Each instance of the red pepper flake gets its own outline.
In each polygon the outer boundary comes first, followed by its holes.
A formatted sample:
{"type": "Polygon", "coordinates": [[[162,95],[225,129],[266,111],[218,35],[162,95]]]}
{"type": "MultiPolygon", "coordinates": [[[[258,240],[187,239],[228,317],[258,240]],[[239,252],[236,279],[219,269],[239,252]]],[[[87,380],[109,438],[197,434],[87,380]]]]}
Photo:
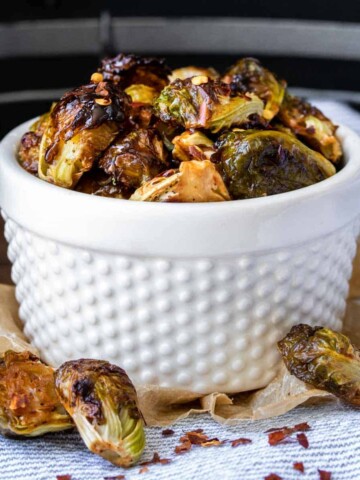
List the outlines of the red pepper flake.
{"type": "Polygon", "coordinates": [[[307,422],[303,422],[303,423],[298,424],[294,426],[295,431],[299,432],[302,431],[306,431],[310,430],[310,427],[307,422]]]}
{"type": "Polygon", "coordinates": [[[59,475],[55,478],[58,480],[71,480],[72,478],[72,476],[70,475],[59,475]]]}
{"type": "Polygon", "coordinates": [[[139,470],[139,474],[143,474],[148,472],[149,470],[149,468],[145,466],[143,467],[139,470]]]}
{"type": "Polygon", "coordinates": [[[275,446],[281,443],[285,443],[289,441],[289,439],[290,435],[294,432],[292,430],[287,428],[286,430],[276,431],[272,432],[268,434],[268,442],[271,446],[275,446]]]}
{"type": "Polygon", "coordinates": [[[201,447],[205,447],[218,446],[222,444],[222,443],[219,439],[215,438],[208,441],[201,443],[201,447]]]}
{"type": "Polygon", "coordinates": [[[174,430],[170,429],[166,429],[162,431],[162,436],[170,436],[174,435],[175,431],[174,433],[174,430]]]}
{"type": "Polygon", "coordinates": [[[175,454],[181,454],[185,453],[191,449],[192,445],[190,441],[188,440],[186,441],[182,441],[181,444],[176,446],[175,449],[175,454]]]}
{"type": "Polygon", "coordinates": [[[175,453],[180,454],[184,453],[190,450],[193,445],[204,447],[219,446],[225,443],[216,438],[210,438],[205,434],[204,434],[202,429],[198,429],[186,433],[180,437],[180,445],[175,446],[175,453]]]}
{"type": "Polygon", "coordinates": [[[125,480],[126,477],[123,475],[116,475],[118,476],[104,477],[104,480],[125,480]]]}
{"type": "Polygon", "coordinates": [[[232,447],[236,447],[240,445],[243,445],[252,443],[252,440],[247,438],[239,438],[231,441],[231,445],[232,447]]]}
{"type": "Polygon", "coordinates": [[[305,433],[298,433],[296,437],[299,444],[303,447],[307,449],[309,446],[309,442],[307,437],[305,433]]]}
{"type": "Polygon", "coordinates": [[[281,479],[283,478],[278,475],[274,473],[271,473],[265,477],[264,476],[264,480],[283,480],[281,479]]]}
{"type": "Polygon", "coordinates": [[[304,473],[304,466],[303,462],[294,462],[293,465],[294,470],[304,473]]]}
{"type": "Polygon", "coordinates": [[[169,459],[163,458],[165,459],[160,458],[159,454],[156,452],[154,452],[153,457],[150,461],[147,461],[140,463],[140,466],[147,466],[155,464],[166,464],[171,463],[171,460],[169,459]]]}
{"type": "Polygon", "coordinates": [[[319,479],[322,480],[331,480],[332,475],[331,472],[323,470],[318,469],[319,475],[319,479]]]}

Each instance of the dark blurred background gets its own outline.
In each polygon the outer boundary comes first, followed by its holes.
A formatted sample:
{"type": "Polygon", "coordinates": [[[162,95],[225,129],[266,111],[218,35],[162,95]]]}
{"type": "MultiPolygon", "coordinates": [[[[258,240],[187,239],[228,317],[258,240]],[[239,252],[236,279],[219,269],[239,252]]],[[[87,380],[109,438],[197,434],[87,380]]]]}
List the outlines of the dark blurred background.
{"type": "MultiPolygon", "coordinates": [[[[211,65],[221,70],[243,55],[252,55],[259,58],[297,89],[297,93],[310,96],[339,99],[359,110],[360,102],[360,0],[302,0],[294,2],[287,0],[265,0],[213,2],[207,1],[151,1],[33,0],[15,0],[5,9],[2,4],[0,26],[0,138],[14,126],[47,110],[52,100],[57,98],[68,88],[87,82],[91,73],[95,71],[101,57],[122,51],[166,56],[171,67],[190,64],[211,65]]],[[[0,238],[0,281],[9,281],[9,268],[5,259],[5,244],[0,238]]]]}

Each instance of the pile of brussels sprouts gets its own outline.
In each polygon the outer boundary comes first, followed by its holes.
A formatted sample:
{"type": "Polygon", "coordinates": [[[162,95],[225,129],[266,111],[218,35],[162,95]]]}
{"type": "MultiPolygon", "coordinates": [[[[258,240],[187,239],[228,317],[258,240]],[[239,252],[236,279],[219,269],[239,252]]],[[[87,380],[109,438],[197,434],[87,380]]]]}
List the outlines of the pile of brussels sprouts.
{"type": "Polygon", "coordinates": [[[91,82],[68,92],[43,115],[22,138],[19,150],[19,161],[26,170],[44,180],[62,187],[96,195],[142,201],[183,202],[203,202],[242,199],[278,194],[311,185],[333,175],[341,166],[342,150],[335,133],[337,127],[315,107],[287,92],[285,81],[279,79],[255,59],[249,58],[240,59],[222,75],[212,68],[186,67],[171,71],[161,59],[120,54],[113,58],[104,59],[98,71],[91,76],[91,82]]]}

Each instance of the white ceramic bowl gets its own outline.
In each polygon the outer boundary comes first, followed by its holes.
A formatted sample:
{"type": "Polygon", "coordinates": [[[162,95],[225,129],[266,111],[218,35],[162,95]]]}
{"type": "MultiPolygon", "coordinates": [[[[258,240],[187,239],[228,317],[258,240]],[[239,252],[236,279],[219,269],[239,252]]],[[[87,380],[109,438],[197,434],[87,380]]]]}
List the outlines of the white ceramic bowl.
{"type": "Polygon", "coordinates": [[[276,342],[295,324],[305,322],[312,325],[325,324],[339,330],[344,310],[359,224],[360,204],[360,140],[356,134],[343,126],[337,131],[345,152],[346,166],[340,173],[316,185],[271,197],[220,203],[194,204],[165,204],[136,202],[92,196],[59,188],[31,176],[17,164],[16,151],[21,137],[32,122],[27,122],[8,134],[0,145],[0,202],[6,222],[5,233],[9,243],[8,255],[13,264],[12,273],[25,331],[47,361],[55,365],[72,358],[91,357],[107,359],[124,367],[137,384],[150,383],[205,392],[215,391],[234,392],[265,386],[273,377],[279,364],[276,342]]]}

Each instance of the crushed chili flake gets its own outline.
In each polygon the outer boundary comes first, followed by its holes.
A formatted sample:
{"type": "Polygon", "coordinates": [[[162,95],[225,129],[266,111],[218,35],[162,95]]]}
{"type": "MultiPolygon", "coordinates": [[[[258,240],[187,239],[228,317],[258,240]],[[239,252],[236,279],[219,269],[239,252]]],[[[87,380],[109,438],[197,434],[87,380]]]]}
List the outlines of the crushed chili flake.
{"type": "Polygon", "coordinates": [[[293,465],[294,470],[296,470],[300,472],[304,473],[304,466],[303,462],[294,462],[293,465]]]}
{"type": "Polygon", "coordinates": [[[283,480],[281,479],[283,478],[278,475],[274,473],[271,473],[265,477],[264,476],[264,480],[283,480]]]}
{"type": "Polygon", "coordinates": [[[149,470],[149,468],[145,466],[143,467],[139,470],[139,474],[143,474],[148,472],[149,470]]]}
{"type": "Polygon", "coordinates": [[[331,472],[323,470],[318,469],[319,477],[320,480],[331,480],[332,475],[331,472]]]}
{"type": "Polygon", "coordinates": [[[174,433],[174,430],[170,429],[166,429],[162,431],[162,435],[165,436],[170,436],[174,435],[175,431],[174,433]]]}
{"type": "Polygon", "coordinates": [[[58,480],[71,480],[72,478],[72,476],[70,475],[59,475],[55,478],[58,480]]]}
{"type": "Polygon", "coordinates": [[[182,443],[181,444],[176,446],[175,449],[175,453],[177,454],[181,454],[186,452],[190,450],[192,446],[191,442],[188,440],[186,441],[182,441],[182,443]]]}
{"type": "Polygon", "coordinates": [[[268,442],[271,446],[275,446],[281,443],[285,443],[289,441],[289,439],[290,435],[294,432],[290,429],[285,430],[272,432],[268,434],[268,442]]]}
{"type": "Polygon", "coordinates": [[[104,480],[124,480],[127,478],[123,475],[116,475],[118,476],[104,477],[104,480]]]}
{"type": "Polygon", "coordinates": [[[180,444],[175,447],[175,453],[180,454],[184,453],[190,450],[193,445],[204,447],[219,446],[225,443],[216,438],[210,438],[205,434],[204,434],[202,429],[198,429],[186,433],[180,437],[180,444]]]}
{"type": "Polygon", "coordinates": [[[295,431],[299,431],[298,432],[302,431],[306,431],[310,430],[310,427],[307,422],[303,422],[303,423],[298,424],[294,426],[295,431]]]}
{"type": "Polygon", "coordinates": [[[203,447],[218,446],[222,444],[222,443],[219,439],[215,438],[208,441],[201,443],[202,448],[203,447]]]}
{"type": "Polygon", "coordinates": [[[307,437],[305,433],[298,433],[296,437],[299,444],[303,447],[307,449],[309,446],[309,442],[307,437]]]}
{"type": "Polygon", "coordinates": [[[140,463],[140,466],[147,466],[157,464],[166,464],[171,463],[171,460],[169,459],[164,458],[160,458],[159,454],[156,452],[154,452],[153,457],[150,461],[147,461],[140,463]]]}
{"type": "Polygon", "coordinates": [[[239,438],[231,441],[231,445],[232,447],[236,447],[240,445],[243,445],[252,443],[252,440],[247,438],[239,438]]]}

